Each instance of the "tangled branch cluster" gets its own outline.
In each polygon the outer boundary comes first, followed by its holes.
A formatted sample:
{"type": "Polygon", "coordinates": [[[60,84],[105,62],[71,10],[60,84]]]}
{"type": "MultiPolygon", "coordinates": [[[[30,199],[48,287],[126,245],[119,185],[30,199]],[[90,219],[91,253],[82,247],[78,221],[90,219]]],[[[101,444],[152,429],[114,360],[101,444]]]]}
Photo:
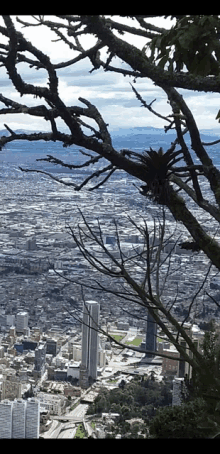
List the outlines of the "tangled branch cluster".
{"type": "Polygon", "coordinates": [[[168,187],[169,175],[174,172],[173,165],[182,159],[182,156],[178,158],[176,156],[182,155],[182,150],[174,152],[172,150],[168,150],[165,154],[161,147],[158,152],[150,148],[150,150],[146,151],[140,156],[140,160],[146,168],[147,185],[140,187],[142,188],[142,192],[145,196],[150,190],[155,201],[161,204],[166,204],[168,196],[168,187]]]}

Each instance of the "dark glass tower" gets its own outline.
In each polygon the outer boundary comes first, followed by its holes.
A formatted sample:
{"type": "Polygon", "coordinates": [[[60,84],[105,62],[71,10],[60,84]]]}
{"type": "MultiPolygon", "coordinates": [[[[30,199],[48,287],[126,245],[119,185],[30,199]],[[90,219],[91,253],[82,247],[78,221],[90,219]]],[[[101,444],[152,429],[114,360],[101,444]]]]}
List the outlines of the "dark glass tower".
{"type": "MultiPolygon", "coordinates": [[[[156,345],[157,325],[152,316],[148,311],[147,321],[146,340],[146,347],[145,345],[146,350],[148,350],[154,352],[156,351],[156,345]]],[[[152,358],[155,356],[155,352],[154,354],[146,353],[146,357],[152,358]]]]}

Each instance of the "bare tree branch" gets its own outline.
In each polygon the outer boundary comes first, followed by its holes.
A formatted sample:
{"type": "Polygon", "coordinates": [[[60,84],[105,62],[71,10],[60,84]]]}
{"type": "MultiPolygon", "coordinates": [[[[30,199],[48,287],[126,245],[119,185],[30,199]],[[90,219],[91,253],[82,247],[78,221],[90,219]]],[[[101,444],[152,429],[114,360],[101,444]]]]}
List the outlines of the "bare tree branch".
{"type": "Polygon", "coordinates": [[[157,112],[151,107],[154,101],[155,103],[156,99],[154,100],[149,104],[146,103],[146,102],[141,96],[131,83],[130,84],[137,98],[142,104],[142,106],[143,106],[149,110],[152,113],[160,118],[161,118],[166,121],[167,121],[171,124],[173,124],[173,121],[157,112]]]}
{"type": "MultiPolygon", "coordinates": [[[[89,225],[82,213],[81,213],[84,225],[88,232],[87,234],[83,227],[78,226],[79,237],[75,234],[73,229],[69,227],[72,236],[84,257],[91,265],[95,269],[102,274],[107,275],[116,279],[120,277],[131,287],[133,294],[136,295],[135,300],[142,306],[149,310],[156,322],[159,324],[170,340],[174,341],[176,347],[180,352],[179,345],[175,338],[171,333],[162,320],[163,315],[167,319],[168,319],[175,329],[185,339],[191,351],[192,341],[186,334],[182,324],[178,323],[171,313],[172,304],[167,310],[162,302],[154,294],[151,287],[151,295],[148,288],[147,292],[133,279],[130,272],[128,269],[129,262],[124,260],[124,254],[121,248],[119,235],[118,238],[119,260],[114,257],[110,251],[104,244],[100,224],[98,224],[99,232],[99,239],[89,225]],[[86,237],[90,241],[92,240],[104,251],[106,255],[116,266],[119,271],[113,271],[111,267],[99,259],[97,255],[94,255],[94,252],[90,252],[85,242],[86,237]],[[160,316],[157,314],[161,312],[160,316]]],[[[106,289],[108,292],[119,295],[121,294],[116,290],[106,289]]],[[[201,359],[194,349],[195,356],[194,359],[200,361],[201,359]]],[[[163,230],[160,225],[160,233],[163,237],[163,230]]],[[[125,299],[131,300],[128,295],[124,295],[125,299]]],[[[105,288],[99,283],[100,288],[105,291],[105,288]]],[[[205,283],[203,282],[200,287],[200,292],[205,283]]],[[[161,247],[162,241],[160,241],[159,250],[161,247]]],[[[209,268],[206,277],[206,279],[210,270],[209,268]]],[[[181,356],[184,350],[181,349],[181,356]]],[[[159,287],[158,282],[155,287],[159,287]]],[[[83,285],[82,280],[80,285],[83,285]]],[[[194,303],[196,297],[193,300],[194,303]]]]}
{"type": "Polygon", "coordinates": [[[70,169],[77,169],[89,166],[92,164],[94,164],[100,160],[101,158],[101,156],[92,157],[91,159],[81,164],[76,165],[72,164],[69,164],[65,163],[61,160],[50,155],[47,155],[47,158],[39,158],[35,160],[38,161],[44,161],[49,162],[56,165],[61,165],[62,167],[66,167],[70,169]]]}

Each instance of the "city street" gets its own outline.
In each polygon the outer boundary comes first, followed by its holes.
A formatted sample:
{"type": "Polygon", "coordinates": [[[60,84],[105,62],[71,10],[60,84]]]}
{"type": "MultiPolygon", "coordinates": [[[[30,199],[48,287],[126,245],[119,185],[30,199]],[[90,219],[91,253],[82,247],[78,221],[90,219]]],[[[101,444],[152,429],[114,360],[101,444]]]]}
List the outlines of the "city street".
{"type": "Polygon", "coordinates": [[[90,405],[86,404],[80,403],[76,408],[68,413],[68,416],[72,416],[76,418],[81,418],[83,419],[89,406],[90,405]]]}
{"type": "Polygon", "coordinates": [[[61,423],[59,421],[53,420],[50,429],[48,431],[41,434],[39,435],[42,437],[46,439],[51,438],[57,438],[60,431],[61,425],[61,423]]]}
{"type": "Polygon", "coordinates": [[[63,432],[60,432],[57,438],[60,439],[70,439],[74,438],[75,435],[77,430],[77,426],[64,430],[61,431],[63,432]]]}

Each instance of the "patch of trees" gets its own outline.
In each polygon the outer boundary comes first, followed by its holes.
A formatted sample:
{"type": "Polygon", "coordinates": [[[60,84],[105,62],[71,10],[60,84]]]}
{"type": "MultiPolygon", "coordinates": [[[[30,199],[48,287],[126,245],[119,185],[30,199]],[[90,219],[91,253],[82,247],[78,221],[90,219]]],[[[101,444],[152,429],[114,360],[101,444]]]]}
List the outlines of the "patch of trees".
{"type": "MultiPolygon", "coordinates": [[[[217,387],[210,381],[205,383],[200,374],[194,373],[189,381],[186,377],[185,382],[188,392],[183,394],[183,403],[179,406],[161,408],[149,423],[149,437],[158,438],[218,438],[220,433],[220,401],[217,387]]],[[[216,375],[219,381],[220,371],[220,352],[219,333],[213,320],[203,326],[206,330],[202,344],[203,354],[210,372],[210,376],[216,375]]]]}
{"type": "Polygon", "coordinates": [[[172,387],[172,381],[164,378],[161,382],[156,382],[153,373],[150,377],[142,378],[136,377],[129,383],[124,384],[112,390],[102,389],[95,399],[93,404],[90,405],[87,411],[87,414],[100,414],[106,412],[119,413],[119,423],[117,426],[118,433],[123,433],[123,429],[131,427],[127,425],[126,420],[133,418],[142,418],[145,425],[149,423],[150,419],[156,414],[157,408],[171,405],[172,401],[172,395],[171,391],[172,387]]]}
{"type": "MultiPolygon", "coordinates": [[[[141,438],[146,435],[149,438],[218,438],[220,435],[220,400],[215,384],[211,381],[205,384],[202,376],[194,372],[191,379],[185,378],[186,392],[182,393],[183,403],[178,406],[172,406],[172,380],[165,378],[160,382],[155,381],[154,374],[145,378],[135,377],[128,385],[122,380],[118,387],[110,391],[106,389],[102,390],[95,400],[93,405],[89,407],[88,413],[115,412],[119,413],[119,423],[107,434],[108,438],[114,438],[117,433],[126,438],[141,438]],[[131,428],[128,420],[133,418],[140,418],[144,421],[136,421],[131,428]]],[[[216,328],[214,321],[212,319],[207,325],[205,335],[201,346],[210,372],[210,376],[214,375],[219,377],[220,372],[220,349],[219,332],[216,328]]]]}
{"type": "Polygon", "coordinates": [[[189,403],[186,403],[180,406],[168,407],[160,409],[155,416],[150,422],[149,427],[149,431],[150,437],[155,438],[203,438],[208,435],[207,431],[210,428],[204,427],[204,412],[206,412],[206,402],[202,399],[199,398],[194,401],[189,403]]]}
{"type": "Polygon", "coordinates": [[[200,329],[204,331],[208,331],[206,332],[210,331],[210,330],[212,327],[213,323],[213,319],[212,319],[208,321],[201,321],[198,326],[199,326],[200,329]]]}

